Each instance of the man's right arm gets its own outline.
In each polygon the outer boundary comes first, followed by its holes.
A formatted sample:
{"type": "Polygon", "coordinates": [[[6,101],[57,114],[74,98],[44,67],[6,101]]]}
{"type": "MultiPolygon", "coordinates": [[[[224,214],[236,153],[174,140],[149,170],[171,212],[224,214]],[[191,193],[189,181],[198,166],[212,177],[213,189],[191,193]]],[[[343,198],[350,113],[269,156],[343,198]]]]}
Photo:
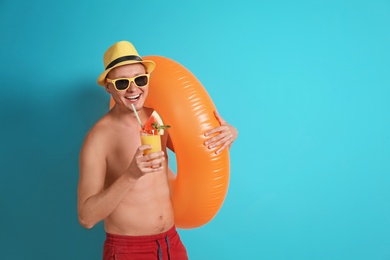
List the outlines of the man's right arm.
{"type": "Polygon", "coordinates": [[[111,186],[104,189],[104,184],[106,172],[106,156],[103,142],[97,142],[93,135],[94,134],[89,134],[86,138],[82,147],[80,155],[80,172],[78,188],[78,216],[80,224],[86,228],[91,228],[100,221],[106,218],[118,205],[137,180],[133,178],[128,174],[122,174],[111,186]]]}
{"type": "Polygon", "coordinates": [[[80,155],[80,173],[78,189],[78,216],[80,224],[84,227],[89,229],[102,220],[109,216],[133,187],[139,178],[146,174],[162,170],[165,158],[163,152],[158,152],[142,156],[144,150],[151,149],[149,145],[140,146],[137,150],[129,166],[109,187],[105,187],[106,168],[106,146],[102,139],[94,137],[90,132],[87,136],[82,147],[80,155]]]}

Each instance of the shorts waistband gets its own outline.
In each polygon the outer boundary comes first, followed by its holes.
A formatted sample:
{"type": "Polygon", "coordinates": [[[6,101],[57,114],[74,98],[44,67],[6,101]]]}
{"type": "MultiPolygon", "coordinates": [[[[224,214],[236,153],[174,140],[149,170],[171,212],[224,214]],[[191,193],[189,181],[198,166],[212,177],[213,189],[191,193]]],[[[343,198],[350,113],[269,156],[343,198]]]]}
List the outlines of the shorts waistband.
{"type": "Polygon", "coordinates": [[[129,236],[125,235],[111,234],[106,232],[106,241],[107,243],[111,243],[119,245],[120,244],[125,245],[125,244],[137,242],[137,243],[148,242],[164,239],[165,240],[167,236],[171,237],[178,233],[177,232],[176,227],[172,226],[170,229],[162,233],[152,235],[138,236],[129,236]]]}

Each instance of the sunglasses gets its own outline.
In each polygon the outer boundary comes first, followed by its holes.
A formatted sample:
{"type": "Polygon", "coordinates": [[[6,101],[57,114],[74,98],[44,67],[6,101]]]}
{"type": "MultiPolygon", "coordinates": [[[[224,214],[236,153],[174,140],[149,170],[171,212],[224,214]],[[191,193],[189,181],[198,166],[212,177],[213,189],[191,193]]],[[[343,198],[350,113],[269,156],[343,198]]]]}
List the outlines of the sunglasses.
{"type": "Polygon", "coordinates": [[[117,91],[123,91],[127,90],[130,86],[131,82],[132,82],[139,88],[145,87],[148,83],[150,74],[142,74],[131,78],[120,78],[112,80],[108,78],[106,78],[106,79],[108,83],[112,83],[117,91]]]}

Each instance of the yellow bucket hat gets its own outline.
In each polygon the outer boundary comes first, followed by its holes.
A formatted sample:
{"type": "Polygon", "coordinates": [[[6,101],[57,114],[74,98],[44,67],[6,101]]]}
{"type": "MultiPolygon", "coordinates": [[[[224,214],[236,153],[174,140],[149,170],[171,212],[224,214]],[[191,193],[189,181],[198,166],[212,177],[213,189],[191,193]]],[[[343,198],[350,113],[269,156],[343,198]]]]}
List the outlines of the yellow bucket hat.
{"type": "Polygon", "coordinates": [[[130,64],[140,63],[144,65],[147,73],[151,73],[155,67],[155,63],[150,60],[142,60],[135,48],[130,42],[126,41],[121,41],[114,44],[108,48],[103,57],[104,66],[105,70],[98,78],[97,83],[102,86],[105,86],[107,74],[114,68],[125,65],[130,64]]]}

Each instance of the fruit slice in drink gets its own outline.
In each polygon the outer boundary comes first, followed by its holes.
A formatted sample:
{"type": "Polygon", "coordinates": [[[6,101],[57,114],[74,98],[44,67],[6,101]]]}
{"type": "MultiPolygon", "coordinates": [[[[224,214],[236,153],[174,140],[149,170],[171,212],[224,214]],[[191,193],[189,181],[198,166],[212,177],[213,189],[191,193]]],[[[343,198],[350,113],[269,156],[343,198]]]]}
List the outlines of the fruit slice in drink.
{"type": "Polygon", "coordinates": [[[150,117],[147,121],[143,126],[141,130],[141,142],[144,146],[144,144],[148,144],[152,145],[152,149],[144,151],[144,154],[147,154],[158,151],[161,151],[161,137],[164,133],[164,129],[166,129],[170,127],[171,126],[164,126],[161,118],[159,114],[155,111],[154,110],[152,114],[150,117]]]}

